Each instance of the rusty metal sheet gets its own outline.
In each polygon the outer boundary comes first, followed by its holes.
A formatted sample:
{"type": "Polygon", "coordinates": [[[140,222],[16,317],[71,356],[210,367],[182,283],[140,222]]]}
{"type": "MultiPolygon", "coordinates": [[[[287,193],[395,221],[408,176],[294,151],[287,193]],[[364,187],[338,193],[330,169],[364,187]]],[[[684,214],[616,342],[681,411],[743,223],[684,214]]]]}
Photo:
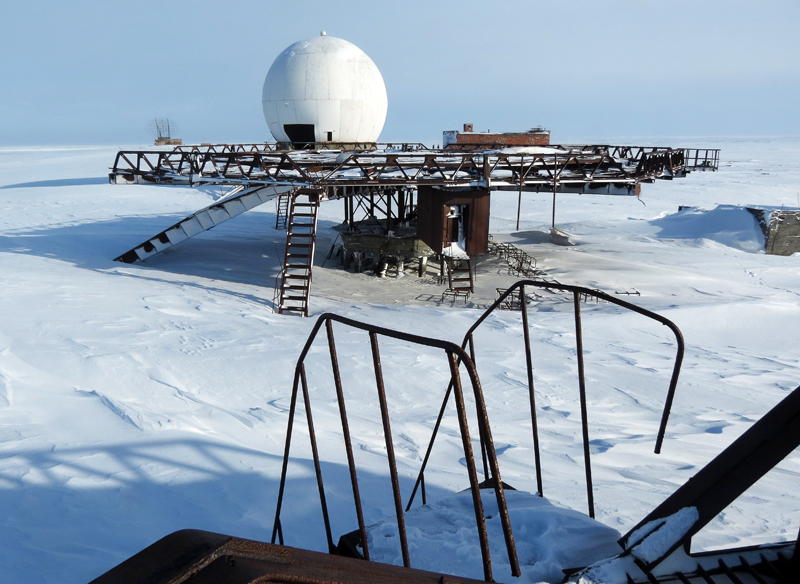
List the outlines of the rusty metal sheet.
{"type": "Polygon", "coordinates": [[[481,581],[366,561],[259,542],[198,530],[181,530],[168,535],[94,580],[89,584],[176,584],[187,582],[194,584],[240,584],[275,583],[312,584],[477,584],[481,581]]]}

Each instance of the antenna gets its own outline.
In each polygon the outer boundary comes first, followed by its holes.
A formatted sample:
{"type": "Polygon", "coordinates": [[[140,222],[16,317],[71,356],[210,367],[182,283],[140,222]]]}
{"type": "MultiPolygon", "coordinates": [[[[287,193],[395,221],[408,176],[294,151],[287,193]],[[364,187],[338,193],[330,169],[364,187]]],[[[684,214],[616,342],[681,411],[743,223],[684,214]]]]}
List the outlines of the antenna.
{"type": "Polygon", "coordinates": [[[181,140],[172,137],[179,132],[179,127],[175,122],[167,118],[156,118],[147,123],[147,128],[150,135],[154,137],[156,145],[163,145],[180,144],[181,140]]]}

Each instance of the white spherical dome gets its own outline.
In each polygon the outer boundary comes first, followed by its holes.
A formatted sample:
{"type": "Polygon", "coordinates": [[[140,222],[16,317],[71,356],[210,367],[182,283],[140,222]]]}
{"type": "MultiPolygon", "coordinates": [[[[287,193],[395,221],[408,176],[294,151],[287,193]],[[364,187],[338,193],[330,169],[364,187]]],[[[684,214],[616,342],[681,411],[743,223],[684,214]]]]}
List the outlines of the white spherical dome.
{"type": "Polygon", "coordinates": [[[342,39],[326,36],[323,32],[321,36],[295,43],[283,51],[276,59],[269,70],[263,86],[262,101],[264,116],[271,133],[277,141],[299,143],[332,141],[337,142],[376,142],[381,132],[387,115],[388,102],[384,81],[374,62],[358,47],[342,39]]]}

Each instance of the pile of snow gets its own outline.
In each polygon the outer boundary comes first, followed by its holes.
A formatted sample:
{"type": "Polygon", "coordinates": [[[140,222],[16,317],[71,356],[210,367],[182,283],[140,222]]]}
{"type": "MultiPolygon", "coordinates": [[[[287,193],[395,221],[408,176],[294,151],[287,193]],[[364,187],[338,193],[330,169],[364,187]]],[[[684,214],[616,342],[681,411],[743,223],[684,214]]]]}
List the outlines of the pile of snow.
{"type": "MultiPolygon", "coordinates": [[[[525,492],[509,490],[505,492],[522,575],[518,580],[512,578],[494,490],[481,490],[490,547],[493,574],[496,581],[560,583],[564,577],[564,569],[585,566],[619,553],[619,532],[592,519],[583,513],[551,504],[548,500],[525,492]]],[[[465,491],[427,505],[412,509],[405,517],[411,567],[483,580],[483,566],[471,492],[465,491]]],[[[403,566],[396,521],[388,519],[368,528],[368,541],[371,560],[403,566]]]]}
{"type": "Polygon", "coordinates": [[[652,222],[659,229],[658,237],[666,239],[708,240],[743,251],[764,253],[765,241],[763,232],[755,216],[744,207],[729,205],[719,205],[710,211],[696,208],[685,208],[676,213],[667,215],[652,222]]]}

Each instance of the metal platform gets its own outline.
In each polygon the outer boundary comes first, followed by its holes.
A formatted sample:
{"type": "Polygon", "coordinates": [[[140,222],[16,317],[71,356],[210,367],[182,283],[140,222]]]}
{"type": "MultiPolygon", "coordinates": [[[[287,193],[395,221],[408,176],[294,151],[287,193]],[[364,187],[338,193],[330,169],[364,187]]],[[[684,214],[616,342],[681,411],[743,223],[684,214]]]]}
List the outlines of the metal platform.
{"type": "MultiPolygon", "coordinates": [[[[361,207],[372,220],[378,211],[385,213],[387,237],[391,233],[394,219],[398,225],[422,217],[426,220],[417,223],[417,237],[439,254],[443,205],[474,205],[466,253],[477,254],[486,252],[489,215],[488,191],[514,191],[519,193],[518,216],[523,192],[553,193],[553,227],[555,231],[555,194],[562,193],[639,196],[641,183],[677,178],[697,170],[718,170],[720,150],[594,145],[574,145],[493,149],[471,144],[468,150],[430,149],[419,143],[355,144],[326,143],[322,150],[283,150],[281,143],[178,146],[171,150],[135,150],[118,152],[108,177],[112,184],[140,184],[196,186],[213,184],[232,188],[228,196],[191,215],[115,258],[119,262],[136,263],[271,199],[284,197],[284,204],[293,193],[313,192],[320,201],[339,199],[345,200],[345,221],[352,230],[357,222],[353,212],[361,207]],[[414,212],[414,193],[424,213],[414,212]]],[[[280,312],[290,308],[282,294],[275,308],[280,312]]],[[[307,315],[309,298],[305,299],[303,312],[307,315]]],[[[276,226],[282,221],[279,211],[276,226]]]]}
{"type": "MultiPolygon", "coordinates": [[[[467,151],[426,149],[420,144],[386,144],[382,149],[301,151],[277,150],[277,144],[232,145],[183,146],[170,150],[119,151],[108,178],[112,184],[169,184],[193,186],[207,184],[242,185],[249,187],[268,185],[286,185],[311,188],[332,188],[350,186],[380,186],[415,187],[421,185],[509,190],[636,195],[639,183],[685,176],[689,172],[699,170],[718,170],[720,150],[592,145],[576,145],[467,151]]],[[[332,191],[328,198],[338,198],[332,191]]]]}

